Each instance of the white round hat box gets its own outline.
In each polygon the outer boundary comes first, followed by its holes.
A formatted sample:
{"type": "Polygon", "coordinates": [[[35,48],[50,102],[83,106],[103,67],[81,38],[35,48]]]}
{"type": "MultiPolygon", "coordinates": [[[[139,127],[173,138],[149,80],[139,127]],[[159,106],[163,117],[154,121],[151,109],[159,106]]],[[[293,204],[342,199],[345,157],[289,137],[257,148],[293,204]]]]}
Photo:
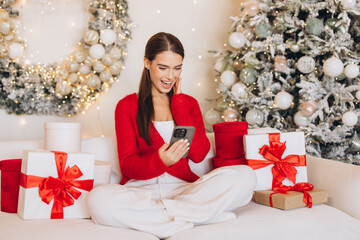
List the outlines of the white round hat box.
{"type": "Polygon", "coordinates": [[[45,130],[45,137],[44,146],[46,150],[53,151],[60,151],[69,153],[70,152],[81,152],[81,142],[82,138],[81,127],[81,123],[76,123],[54,122],[48,122],[44,124],[45,130]]]}
{"type": "Polygon", "coordinates": [[[110,183],[111,174],[112,170],[112,164],[109,162],[97,160],[95,160],[94,173],[94,182],[93,187],[101,185],[108,184],[110,183]]]}

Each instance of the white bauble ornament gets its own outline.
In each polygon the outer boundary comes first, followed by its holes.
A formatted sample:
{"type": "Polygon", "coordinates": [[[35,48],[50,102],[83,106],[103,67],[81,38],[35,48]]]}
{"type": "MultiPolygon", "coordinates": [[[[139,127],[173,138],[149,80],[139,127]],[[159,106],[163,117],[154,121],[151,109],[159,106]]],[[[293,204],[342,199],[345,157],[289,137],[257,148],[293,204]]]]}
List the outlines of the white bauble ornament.
{"type": "Polygon", "coordinates": [[[360,100],[360,90],[356,92],[356,95],[355,95],[358,100],[360,100]]]}
{"type": "Polygon", "coordinates": [[[341,5],[346,9],[353,9],[351,8],[355,7],[356,3],[356,0],[341,0],[341,5]]]}
{"type": "Polygon", "coordinates": [[[244,35],[242,33],[238,32],[235,32],[231,33],[228,40],[231,47],[238,49],[239,48],[243,47],[246,41],[246,39],[244,35]]]}
{"type": "Polygon", "coordinates": [[[104,56],[105,52],[105,49],[103,45],[101,44],[94,44],[96,45],[92,45],[89,50],[89,55],[94,58],[96,59],[100,59],[104,56]]]}
{"type": "Polygon", "coordinates": [[[304,127],[309,125],[310,121],[306,116],[305,117],[301,111],[298,111],[294,116],[294,121],[297,126],[302,126],[304,127]]]}
{"type": "Polygon", "coordinates": [[[100,78],[102,82],[106,82],[110,80],[112,76],[112,74],[108,71],[104,71],[100,73],[100,78]]]}
{"type": "Polygon", "coordinates": [[[90,56],[86,56],[84,62],[84,64],[90,67],[94,64],[94,59],[90,56]]]}
{"type": "Polygon", "coordinates": [[[117,37],[115,32],[111,29],[106,29],[101,32],[100,37],[102,43],[107,45],[110,44],[114,43],[117,37]]]}
{"type": "Polygon", "coordinates": [[[225,110],[222,114],[222,118],[223,118],[225,122],[230,122],[237,121],[239,117],[239,114],[237,110],[236,112],[236,110],[232,108],[229,108],[225,110]]]}
{"type": "Polygon", "coordinates": [[[225,66],[225,64],[223,60],[221,60],[223,59],[219,60],[215,63],[214,67],[216,71],[221,72],[224,70],[225,66]]]}
{"type": "Polygon", "coordinates": [[[227,70],[225,71],[221,74],[220,79],[221,83],[226,87],[228,87],[232,86],[235,82],[237,78],[236,74],[234,74],[236,73],[230,70],[227,70]]]}
{"type": "Polygon", "coordinates": [[[122,54],[122,53],[121,49],[117,48],[118,47],[113,47],[110,51],[110,53],[111,57],[117,60],[121,58],[122,54]]]}
{"type": "Polygon", "coordinates": [[[292,43],[289,47],[289,48],[292,52],[296,53],[300,51],[300,46],[295,43],[292,43]]]}
{"type": "Polygon", "coordinates": [[[78,82],[79,78],[77,74],[75,73],[71,73],[70,75],[69,73],[68,80],[69,82],[73,84],[77,82],[78,82]]]}
{"type": "Polygon", "coordinates": [[[278,108],[282,109],[283,110],[288,109],[291,105],[293,100],[293,96],[287,92],[286,91],[282,91],[278,93],[277,93],[275,97],[274,102],[278,108]]]}
{"type": "Polygon", "coordinates": [[[4,9],[0,9],[0,19],[5,20],[7,20],[9,17],[9,13],[4,9]]]}
{"type": "Polygon", "coordinates": [[[77,52],[76,50],[73,54],[73,56],[75,60],[76,61],[80,63],[84,62],[86,55],[84,51],[78,50],[77,52]]]}
{"type": "Polygon", "coordinates": [[[22,45],[18,43],[12,43],[9,47],[9,57],[13,59],[15,59],[19,58],[23,55],[24,51],[24,49],[23,45],[22,45]]]}
{"type": "Polygon", "coordinates": [[[220,113],[214,109],[212,109],[208,110],[205,114],[205,120],[207,123],[213,125],[211,124],[215,124],[219,122],[220,122],[220,113]]]}
{"type": "Polygon", "coordinates": [[[14,41],[15,37],[14,34],[10,33],[10,34],[4,36],[4,40],[8,42],[10,42],[14,41]]]}
{"type": "Polygon", "coordinates": [[[3,57],[5,57],[9,55],[9,48],[7,44],[3,43],[1,43],[0,46],[0,55],[1,59],[3,57]]]}
{"type": "Polygon", "coordinates": [[[232,86],[231,91],[235,97],[240,98],[245,98],[247,94],[246,87],[244,84],[238,82],[233,85],[232,86]]]}
{"type": "Polygon", "coordinates": [[[68,95],[71,91],[71,86],[69,82],[65,81],[59,81],[56,85],[56,92],[63,96],[68,95]]]}
{"type": "Polygon", "coordinates": [[[104,65],[108,66],[112,65],[114,61],[110,54],[105,54],[102,58],[101,60],[103,64],[106,64],[104,65]]]}
{"type": "Polygon", "coordinates": [[[78,62],[74,61],[69,61],[67,65],[67,69],[69,72],[73,72],[73,73],[78,71],[80,64],[78,62]]]}
{"type": "Polygon", "coordinates": [[[93,68],[96,72],[100,73],[104,71],[105,70],[105,66],[101,61],[97,61],[93,64],[93,68]]]}
{"type": "Polygon", "coordinates": [[[359,72],[359,67],[355,64],[348,64],[344,69],[344,73],[347,78],[356,78],[359,74],[360,70],[359,72]]]}
{"type": "Polygon", "coordinates": [[[340,59],[336,57],[331,57],[324,62],[323,67],[324,74],[330,77],[336,77],[342,73],[344,68],[343,62],[340,59]]]}
{"type": "Polygon", "coordinates": [[[119,61],[114,62],[109,68],[109,72],[110,71],[112,75],[116,75],[120,74],[120,73],[122,69],[122,63],[119,61]]]}
{"type": "Polygon", "coordinates": [[[99,35],[96,31],[92,30],[90,30],[86,32],[84,38],[84,42],[88,44],[89,45],[93,45],[97,43],[99,39],[99,35]]]}
{"type": "Polygon", "coordinates": [[[256,16],[259,12],[260,8],[260,5],[258,1],[252,0],[251,1],[247,1],[245,4],[245,14],[246,14],[251,17],[252,17],[256,16]]]}
{"type": "Polygon", "coordinates": [[[87,84],[90,87],[88,88],[94,89],[98,89],[101,85],[101,81],[99,77],[97,75],[93,74],[89,77],[87,84]]]}
{"type": "Polygon", "coordinates": [[[0,21],[0,33],[4,35],[8,35],[11,31],[11,23],[8,21],[0,21]]]}
{"type": "Polygon", "coordinates": [[[91,72],[89,71],[91,70],[89,66],[85,65],[81,65],[79,68],[79,72],[83,75],[85,75],[91,72]]]}
{"type": "Polygon", "coordinates": [[[256,125],[261,126],[263,124],[264,118],[263,113],[261,111],[254,109],[250,109],[246,114],[245,118],[249,125],[256,125]]]}
{"type": "Polygon", "coordinates": [[[312,57],[306,56],[302,56],[298,61],[296,65],[299,71],[306,74],[311,72],[314,71],[315,67],[315,61],[312,57]]]}
{"type": "Polygon", "coordinates": [[[317,109],[317,106],[315,102],[311,101],[307,101],[307,102],[302,103],[300,108],[302,113],[305,117],[309,117],[315,113],[317,109]]]}
{"type": "Polygon", "coordinates": [[[356,113],[352,111],[349,111],[345,113],[342,117],[342,122],[347,126],[351,127],[357,124],[358,120],[358,117],[356,113]]]}

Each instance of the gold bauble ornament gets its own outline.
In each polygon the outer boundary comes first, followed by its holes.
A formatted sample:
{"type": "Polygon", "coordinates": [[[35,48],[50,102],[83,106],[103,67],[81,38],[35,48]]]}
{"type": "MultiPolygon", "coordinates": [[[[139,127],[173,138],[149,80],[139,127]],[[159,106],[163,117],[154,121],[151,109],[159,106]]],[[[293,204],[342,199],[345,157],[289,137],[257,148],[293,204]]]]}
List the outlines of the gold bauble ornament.
{"type": "Polygon", "coordinates": [[[105,70],[105,66],[101,61],[97,61],[93,64],[93,68],[96,72],[100,73],[104,71],[105,70]]]}
{"type": "Polygon", "coordinates": [[[102,73],[101,71],[100,78],[102,82],[106,82],[110,80],[112,76],[112,74],[108,71],[103,71],[102,73]]]}
{"type": "Polygon", "coordinates": [[[122,69],[122,63],[119,61],[114,62],[109,68],[109,72],[110,71],[112,75],[116,75],[120,74],[120,73],[122,69]]]}
{"type": "Polygon", "coordinates": [[[9,48],[7,44],[3,43],[1,43],[0,46],[0,57],[4,57],[8,56],[9,52],[9,48]]]}
{"type": "Polygon", "coordinates": [[[90,76],[88,80],[88,84],[86,84],[90,87],[88,88],[94,89],[98,89],[101,85],[101,81],[99,77],[97,75],[93,74],[91,75],[90,76]]]}
{"type": "Polygon", "coordinates": [[[236,70],[242,70],[244,66],[244,64],[239,60],[234,60],[233,65],[236,70]]]}
{"type": "Polygon", "coordinates": [[[101,60],[103,64],[106,64],[104,65],[108,66],[112,65],[114,61],[110,54],[105,54],[102,58],[101,60]]]}
{"type": "Polygon", "coordinates": [[[92,30],[90,30],[86,32],[84,38],[84,42],[88,44],[89,45],[93,45],[97,43],[99,39],[99,35],[96,31],[92,30]]]}
{"type": "Polygon", "coordinates": [[[85,65],[81,65],[79,68],[79,72],[83,75],[85,75],[91,72],[89,71],[91,70],[89,66],[85,65]]]}
{"type": "Polygon", "coordinates": [[[77,52],[76,50],[73,54],[73,56],[75,60],[76,61],[80,63],[84,62],[86,55],[84,51],[78,50],[77,52]]]}
{"type": "Polygon", "coordinates": [[[84,62],[84,64],[90,67],[93,65],[94,61],[94,59],[92,57],[88,56],[86,56],[84,62]]]}
{"type": "Polygon", "coordinates": [[[110,53],[111,57],[117,60],[121,58],[122,54],[121,49],[117,48],[118,47],[113,47],[110,51],[110,53]]]}
{"type": "Polygon", "coordinates": [[[79,67],[80,66],[78,62],[74,61],[69,61],[67,65],[67,67],[68,71],[73,73],[78,71],[79,67]]]}
{"type": "Polygon", "coordinates": [[[68,80],[69,82],[73,84],[79,81],[79,78],[77,74],[75,73],[71,73],[70,75],[69,73],[68,80]]]}
{"type": "Polygon", "coordinates": [[[65,81],[59,81],[56,85],[56,92],[63,96],[68,95],[71,91],[71,86],[69,82],[65,81]]]}

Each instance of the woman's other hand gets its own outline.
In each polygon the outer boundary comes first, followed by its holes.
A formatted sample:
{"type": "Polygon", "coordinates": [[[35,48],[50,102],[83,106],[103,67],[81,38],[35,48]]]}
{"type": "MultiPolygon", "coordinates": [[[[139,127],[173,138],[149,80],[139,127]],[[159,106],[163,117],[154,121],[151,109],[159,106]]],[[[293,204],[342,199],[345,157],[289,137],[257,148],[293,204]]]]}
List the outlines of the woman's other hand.
{"type": "Polygon", "coordinates": [[[158,152],[161,160],[163,161],[166,166],[171,166],[180,160],[184,154],[188,151],[189,147],[189,144],[187,139],[183,140],[182,138],[181,140],[179,140],[169,147],[169,143],[164,143],[163,146],[159,148],[158,152]]]}
{"type": "Polygon", "coordinates": [[[174,88],[174,94],[178,94],[182,93],[181,88],[181,82],[182,80],[180,76],[174,85],[173,90],[174,88]]]}

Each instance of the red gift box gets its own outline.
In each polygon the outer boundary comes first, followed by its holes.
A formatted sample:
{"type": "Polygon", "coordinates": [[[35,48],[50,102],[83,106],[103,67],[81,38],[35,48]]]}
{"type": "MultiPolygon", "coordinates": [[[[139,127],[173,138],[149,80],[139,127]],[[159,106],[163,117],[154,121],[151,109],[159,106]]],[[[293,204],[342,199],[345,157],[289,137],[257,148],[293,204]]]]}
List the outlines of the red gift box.
{"type": "Polygon", "coordinates": [[[11,213],[17,213],[18,198],[19,192],[20,171],[21,169],[21,159],[13,159],[9,160],[4,160],[0,161],[1,179],[1,211],[11,213]]]}
{"type": "Polygon", "coordinates": [[[226,159],[234,159],[245,158],[245,155],[243,145],[243,136],[247,134],[248,126],[248,122],[226,122],[222,123],[213,124],[213,128],[215,137],[216,153],[216,157],[226,159]]]}

